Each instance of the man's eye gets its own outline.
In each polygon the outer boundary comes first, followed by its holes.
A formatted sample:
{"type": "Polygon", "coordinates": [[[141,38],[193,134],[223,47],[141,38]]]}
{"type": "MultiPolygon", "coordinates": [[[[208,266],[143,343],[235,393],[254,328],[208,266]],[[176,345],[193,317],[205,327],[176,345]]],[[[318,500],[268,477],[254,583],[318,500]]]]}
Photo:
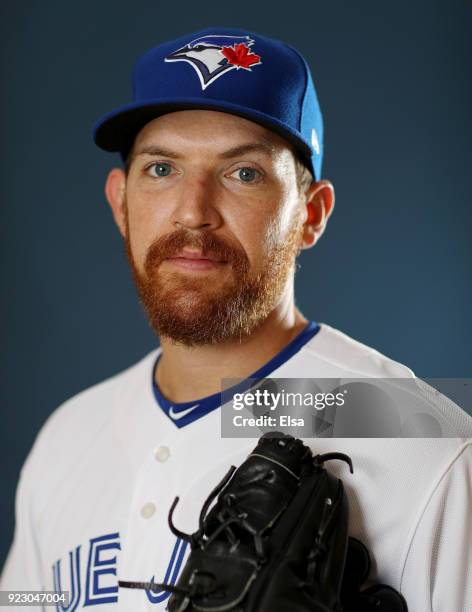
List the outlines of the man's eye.
{"type": "Polygon", "coordinates": [[[148,168],[149,173],[153,176],[158,177],[165,177],[170,175],[172,171],[171,165],[167,163],[162,162],[154,164],[148,168]]]}
{"type": "Polygon", "coordinates": [[[259,171],[252,167],[242,167],[238,169],[233,173],[238,179],[242,181],[247,183],[256,182],[260,179],[261,175],[259,171]]]}

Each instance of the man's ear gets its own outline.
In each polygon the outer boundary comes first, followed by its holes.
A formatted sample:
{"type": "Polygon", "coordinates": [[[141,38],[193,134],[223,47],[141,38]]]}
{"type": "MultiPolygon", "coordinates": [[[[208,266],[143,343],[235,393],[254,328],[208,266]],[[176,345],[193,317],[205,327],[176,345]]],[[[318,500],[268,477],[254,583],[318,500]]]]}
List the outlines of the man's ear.
{"type": "Polygon", "coordinates": [[[301,248],[307,249],[313,246],[319,239],[323,233],[329,218],[333,211],[335,199],[334,188],[331,182],[326,180],[313,182],[307,190],[305,195],[306,209],[306,216],[304,224],[301,248]]]}
{"type": "Polygon", "coordinates": [[[105,186],[105,194],[108,202],[111,208],[114,219],[122,236],[126,236],[126,214],[125,207],[126,185],[126,176],[123,170],[119,168],[114,168],[109,172],[105,186]]]}

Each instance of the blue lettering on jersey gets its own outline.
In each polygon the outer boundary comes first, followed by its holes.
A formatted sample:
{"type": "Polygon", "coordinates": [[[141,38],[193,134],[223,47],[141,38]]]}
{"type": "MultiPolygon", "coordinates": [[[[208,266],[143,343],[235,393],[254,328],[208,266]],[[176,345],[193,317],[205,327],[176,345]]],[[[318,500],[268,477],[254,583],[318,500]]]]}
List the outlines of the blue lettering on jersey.
{"type": "Polygon", "coordinates": [[[62,586],[65,591],[69,591],[69,604],[67,607],[56,605],[57,612],[63,611],[74,612],[77,608],[80,599],[81,593],[80,566],[80,550],[81,546],[79,544],[74,551],[69,551],[69,565],[70,569],[69,576],[69,585],[62,584],[61,579],[61,558],[53,565],[53,582],[55,591],[62,591],[62,586]]]}
{"type": "MultiPolygon", "coordinates": [[[[188,543],[180,538],[177,538],[171,557],[169,564],[167,568],[163,582],[166,584],[174,585],[178,576],[188,543]]],[[[169,598],[171,593],[166,591],[164,592],[158,592],[147,590],[145,592],[150,603],[159,603],[169,598]]],[[[153,575],[150,580],[150,582],[154,582],[155,576],[153,575]]]]}
{"type": "MultiPolygon", "coordinates": [[[[116,551],[121,550],[119,533],[115,532],[89,539],[88,559],[83,584],[81,579],[80,556],[81,545],[77,546],[73,551],[69,551],[69,569],[68,576],[62,576],[61,559],[57,560],[52,567],[54,591],[69,591],[70,595],[68,606],[56,605],[56,612],[75,612],[79,605],[82,593],[84,593],[82,607],[118,602],[117,559],[116,551]]],[[[177,537],[165,574],[163,582],[167,584],[175,584],[180,571],[188,544],[177,537]]],[[[170,592],[144,590],[148,600],[152,604],[158,604],[170,597],[170,592]]],[[[154,581],[155,575],[149,581],[154,581]]]]}
{"type": "Polygon", "coordinates": [[[116,579],[116,574],[117,556],[110,554],[109,550],[121,550],[119,539],[119,533],[114,533],[94,538],[90,540],[89,554],[87,566],[85,596],[84,606],[118,602],[118,587],[116,579]],[[106,576],[110,575],[114,577],[109,585],[105,587],[106,582],[110,583],[110,579],[106,580],[106,576]]]}

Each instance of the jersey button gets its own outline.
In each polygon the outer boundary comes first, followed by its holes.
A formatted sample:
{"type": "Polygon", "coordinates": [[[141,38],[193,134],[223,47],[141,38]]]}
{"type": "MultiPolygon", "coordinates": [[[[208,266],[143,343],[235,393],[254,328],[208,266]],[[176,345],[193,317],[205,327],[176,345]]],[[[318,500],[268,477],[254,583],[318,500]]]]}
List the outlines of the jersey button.
{"type": "Polygon", "coordinates": [[[166,446],[159,446],[155,448],[154,452],[154,456],[157,461],[162,462],[166,462],[170,455],[170,449],[166,446]]]}
{"type": "Polygon", "coordinates": [[[156,505],[151,502],[150,502],[143,505],[140,512],[142,517],[144,518],[148,518],[152,517],[156,510],[156,505]]]}

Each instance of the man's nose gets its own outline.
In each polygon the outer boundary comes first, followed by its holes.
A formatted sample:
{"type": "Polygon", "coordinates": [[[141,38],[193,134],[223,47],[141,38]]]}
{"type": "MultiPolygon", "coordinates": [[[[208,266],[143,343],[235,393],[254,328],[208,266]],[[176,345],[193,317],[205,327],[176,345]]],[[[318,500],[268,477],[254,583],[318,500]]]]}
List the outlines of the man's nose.
{"type": "Polygon", "coordinates": [[[173,217],[172,222],[175,227],[179,229],[216,229],[222,224],[222,218],[217,204],[218,192],[217,180],[208,173],[199,172],[190,174],[181,182],[180,189],[176,205],[173,211],[173,217]]]}

